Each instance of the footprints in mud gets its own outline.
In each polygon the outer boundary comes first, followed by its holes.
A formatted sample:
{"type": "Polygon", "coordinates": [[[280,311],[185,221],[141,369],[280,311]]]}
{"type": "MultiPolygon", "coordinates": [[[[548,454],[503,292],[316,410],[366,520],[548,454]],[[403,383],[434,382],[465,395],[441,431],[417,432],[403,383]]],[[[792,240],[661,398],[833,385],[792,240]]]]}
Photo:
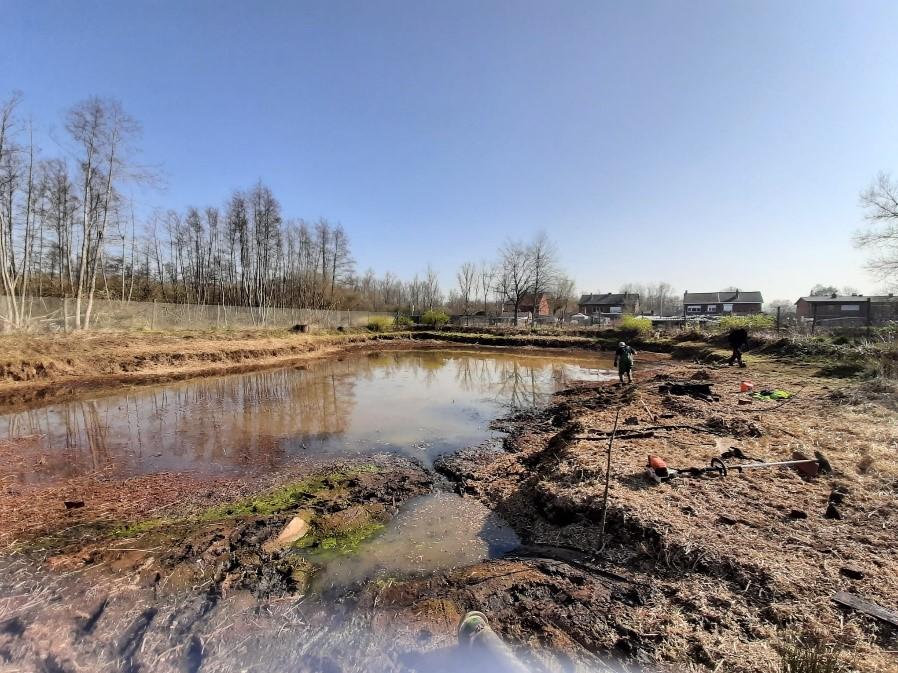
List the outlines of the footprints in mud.
{"type": "Polygon", "coordinates": [[[0,623],[0,634],[9,635],[15,637],[20,637],[24,634],[26,626],[18,616],[14,616],[0,623]]]}
{"type": "Polygon", "coordinates": [[[146,609],[131,626],[122,639],[118,646],[118,654],[123,664],[122,673],[137,673],[140,669],[139,665],[135,663],[134,659],[135,655],[139,650],[149,627],[158,612],[157,608],[152,607],[146,609]]]}
{"type": "Polygon", "coordinates": [[[94,630],[100,618],[104,613],[108,605],[109,601],[108,597],[104,597],[94,609],[90,612],[85,620],[78,628],[79,635],[84,636],[90,635],[94,630]]]}

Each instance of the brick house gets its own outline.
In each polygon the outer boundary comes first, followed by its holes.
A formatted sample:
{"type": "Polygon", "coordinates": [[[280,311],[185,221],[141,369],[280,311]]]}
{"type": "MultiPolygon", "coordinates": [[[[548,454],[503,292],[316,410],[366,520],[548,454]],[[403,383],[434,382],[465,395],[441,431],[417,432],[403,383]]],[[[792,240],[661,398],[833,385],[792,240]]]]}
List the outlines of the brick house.
{"type": "Polygon", "coordinates": [[[683,300],[683,313],[684,317],[740,315],[750,315],[762,312],[763,299],[760,291],[732,291],[708,292],[685,292],[683,300]]]}
{"type": "MultiPolygon", "coordinates": [[[[529,313],[535,318],[550,316],[552,312],[549,301],[549,296],[545,293],[539,293],[538,295],[528,294],[522,297],[518,307],[518,313],[525,315],[529,313]]],[[[514,314],[514,306],[513,302],[506,302],[503,307],[503,313],[514,314]]]]}
{"type": "Polygon", "coordinates": [[[796,313],[798,318],[835,326],[844,326],[878,324],[898,320],[898,298],[891,294],[876,296],[852,295],[832,295],[800,297],[796,303],[796,313]]]}
{"type": "Polygon", "coordinates": [[[607,293],[603,294],[583,294],[578,303],[579,312],[592,318],[615,318],[625,314],[636,314],[639,309],[639,294],[631,293],[607,293]]]}

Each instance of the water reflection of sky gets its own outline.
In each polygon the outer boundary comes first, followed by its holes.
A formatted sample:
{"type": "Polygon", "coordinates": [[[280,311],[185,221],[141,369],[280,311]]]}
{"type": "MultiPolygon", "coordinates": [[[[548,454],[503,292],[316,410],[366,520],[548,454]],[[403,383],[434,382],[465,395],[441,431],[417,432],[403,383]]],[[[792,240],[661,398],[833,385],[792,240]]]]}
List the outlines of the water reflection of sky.
{"type": "Polygon", "coordinates": [[[75,401],[0,417],[0,437],[14,442],[23,462],[17,476],[23,480],[78,474],[111,467],[125,474],[172,470],[215,472],[278,464],[292,454],[356,454],[377,451],[396,451],[428,461],[440,454],[482,442],[490,437],[489,421],[514,408],[530,408],[545,404],[551,394],[575,381],[608,378],[606,359],[463,351],[410,351],[362,354],[310,362],[297,367],[197,380],[158,387],[137,389],[127,394],[75,401]]]}

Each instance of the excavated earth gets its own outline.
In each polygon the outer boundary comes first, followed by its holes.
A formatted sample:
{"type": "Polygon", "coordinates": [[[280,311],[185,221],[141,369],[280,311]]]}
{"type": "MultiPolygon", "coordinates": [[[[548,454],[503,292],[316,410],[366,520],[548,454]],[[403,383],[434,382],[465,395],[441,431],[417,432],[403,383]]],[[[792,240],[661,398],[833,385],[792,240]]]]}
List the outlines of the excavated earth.
{"type": "Polygon", "coordinates": [[[844,394],[849,384],[817,377],[811,368],[759,358],[748,371],[668,362],[638,373],[635,385],[586,384],[558,393],[549,409],[502,420],[504,451],[485,446],[444,457],[433,471],[405,458],[384,455],[337,462],[306,460],[264,475],[200,480],[186,475],[148,475],[124,482],[92,476],[92,502],[52,516],[31,512],[78,496],[78,484],[3,494],[4,515],[18,522],[4,534],[0,567],[0,670],[70,673],[81,671],[467,671],[455,645],[455,627],[466,610],[479,609],[531,670],[649,670],[762,672],[780,670],[780,649],[796,641],[834,650],[843,670],[897,671],[898,632],[890,625],[833,603],[834,592],[850,591],[891,610],[898,608],[896,424],[894,410],[844,394]],[[355,554],[409,499],[436,489],[451,490],[484,503],[511,525],[523,544],[502,558],[414,577],[381,577],[337,590],[315,588],[317,568],[335,556],[355,554]],[[702,466],[732,447],[769,462],[821,451],[833,471],[810,479],[787,467],[651,482],[644,474],[647,454],[660,455],[674,468],[702,466]],[[760,388],[783,388],[799,394],[787,403],[751,400],[738,387],[748,377],[760,388]],[[272,542],[298,516],[308,523],[302,554],[272,542]],[[712,398],[661,392],[671,381],[711,384],[712,398]],[[617,419],[609,472],[605,471],[609,438],[617,419]]]}
{"type": "Polygon", "coordinates": [[[605,592],[552,597],[541,616],[517,621],[509,631],[526,642],[541,630],[593,652],[611,650],[644,662],[689,662],[699,670],[780,671],[780,648],[798,640],[808,647],[834,652],[841,670],[898,671],[898,630],[890,624],[838,607],[831,596],[846,590],[893,611],[898,607],[898,548],[896,544],[898,473],[894,459],[898,431],[894,412],[878,404],[841,405],[848,384],[811,376],[810,368],[762,360],[753,371],[675,364],[650,374],[633,386],[587,385],[558,394],[556,404],[538,417],[513,421],[505,455],[466,452],[444,461],[440,469],[454,478],[462,491],[485,501],[520,533],[528,553],[563,559],[568,554],[587,565],[574,564],[593,582],[611,568],[627,580],[601,580],[605,592]],[[671,468],[702,467],[735,445],[752,458],[768,461],[789,460],[797,450],[810,457],[818,450],[831,462],[832,472],[808,479],[792,468],[768,468],[679,478],[657,485],[644,474],[649,453],[663,457],[671,468]],[[751,377],[757,389],[780,388],[799,393],[788,402],[759,402],[740,392],[740,382],[751,377]],[[715,400],[661,392],[669,382],[711,383],[715,400]],[[608,436],[619,413],[618,433],[611,447],[611,468],[604,542],[602,529],[608,436]],[[831,498],[839,503],[827,514],[831,498]]]}

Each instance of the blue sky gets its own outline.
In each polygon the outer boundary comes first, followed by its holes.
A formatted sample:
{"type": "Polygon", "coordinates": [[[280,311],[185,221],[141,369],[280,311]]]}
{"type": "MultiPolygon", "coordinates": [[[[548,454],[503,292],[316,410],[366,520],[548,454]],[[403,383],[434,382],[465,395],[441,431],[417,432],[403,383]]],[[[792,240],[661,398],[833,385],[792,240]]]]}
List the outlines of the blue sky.
{"type": "Polygon", "coordinates": [[[163,168],[167,190],[140,195],[142,207],[222,204],[232,189],[263,180],[273,188],[288,216],[340,220],[350,234],[358,266],[408,276],[432,263],[449,287],[460,262],[490,258],[507,237],[527,238],[542,228],[557,242],[563,263],[582,291],[613,291],[626,282],[670,281],[678,290],[761,289],[767,299],[794,298],[819,282],[873,291],[881,285],[862,271],[864,255],[852,248],[851,235],[863,222],[858,196],[880,170],[898,172],[898,50],[894,46],[898,2],[554,2],[494,1],[318,2],[121,2],[1,0],[0,96],[19,88],[36,122],[59,129],[66,108],[90,94],[115,97],[144,125],[143,160],[163,168]]]}

